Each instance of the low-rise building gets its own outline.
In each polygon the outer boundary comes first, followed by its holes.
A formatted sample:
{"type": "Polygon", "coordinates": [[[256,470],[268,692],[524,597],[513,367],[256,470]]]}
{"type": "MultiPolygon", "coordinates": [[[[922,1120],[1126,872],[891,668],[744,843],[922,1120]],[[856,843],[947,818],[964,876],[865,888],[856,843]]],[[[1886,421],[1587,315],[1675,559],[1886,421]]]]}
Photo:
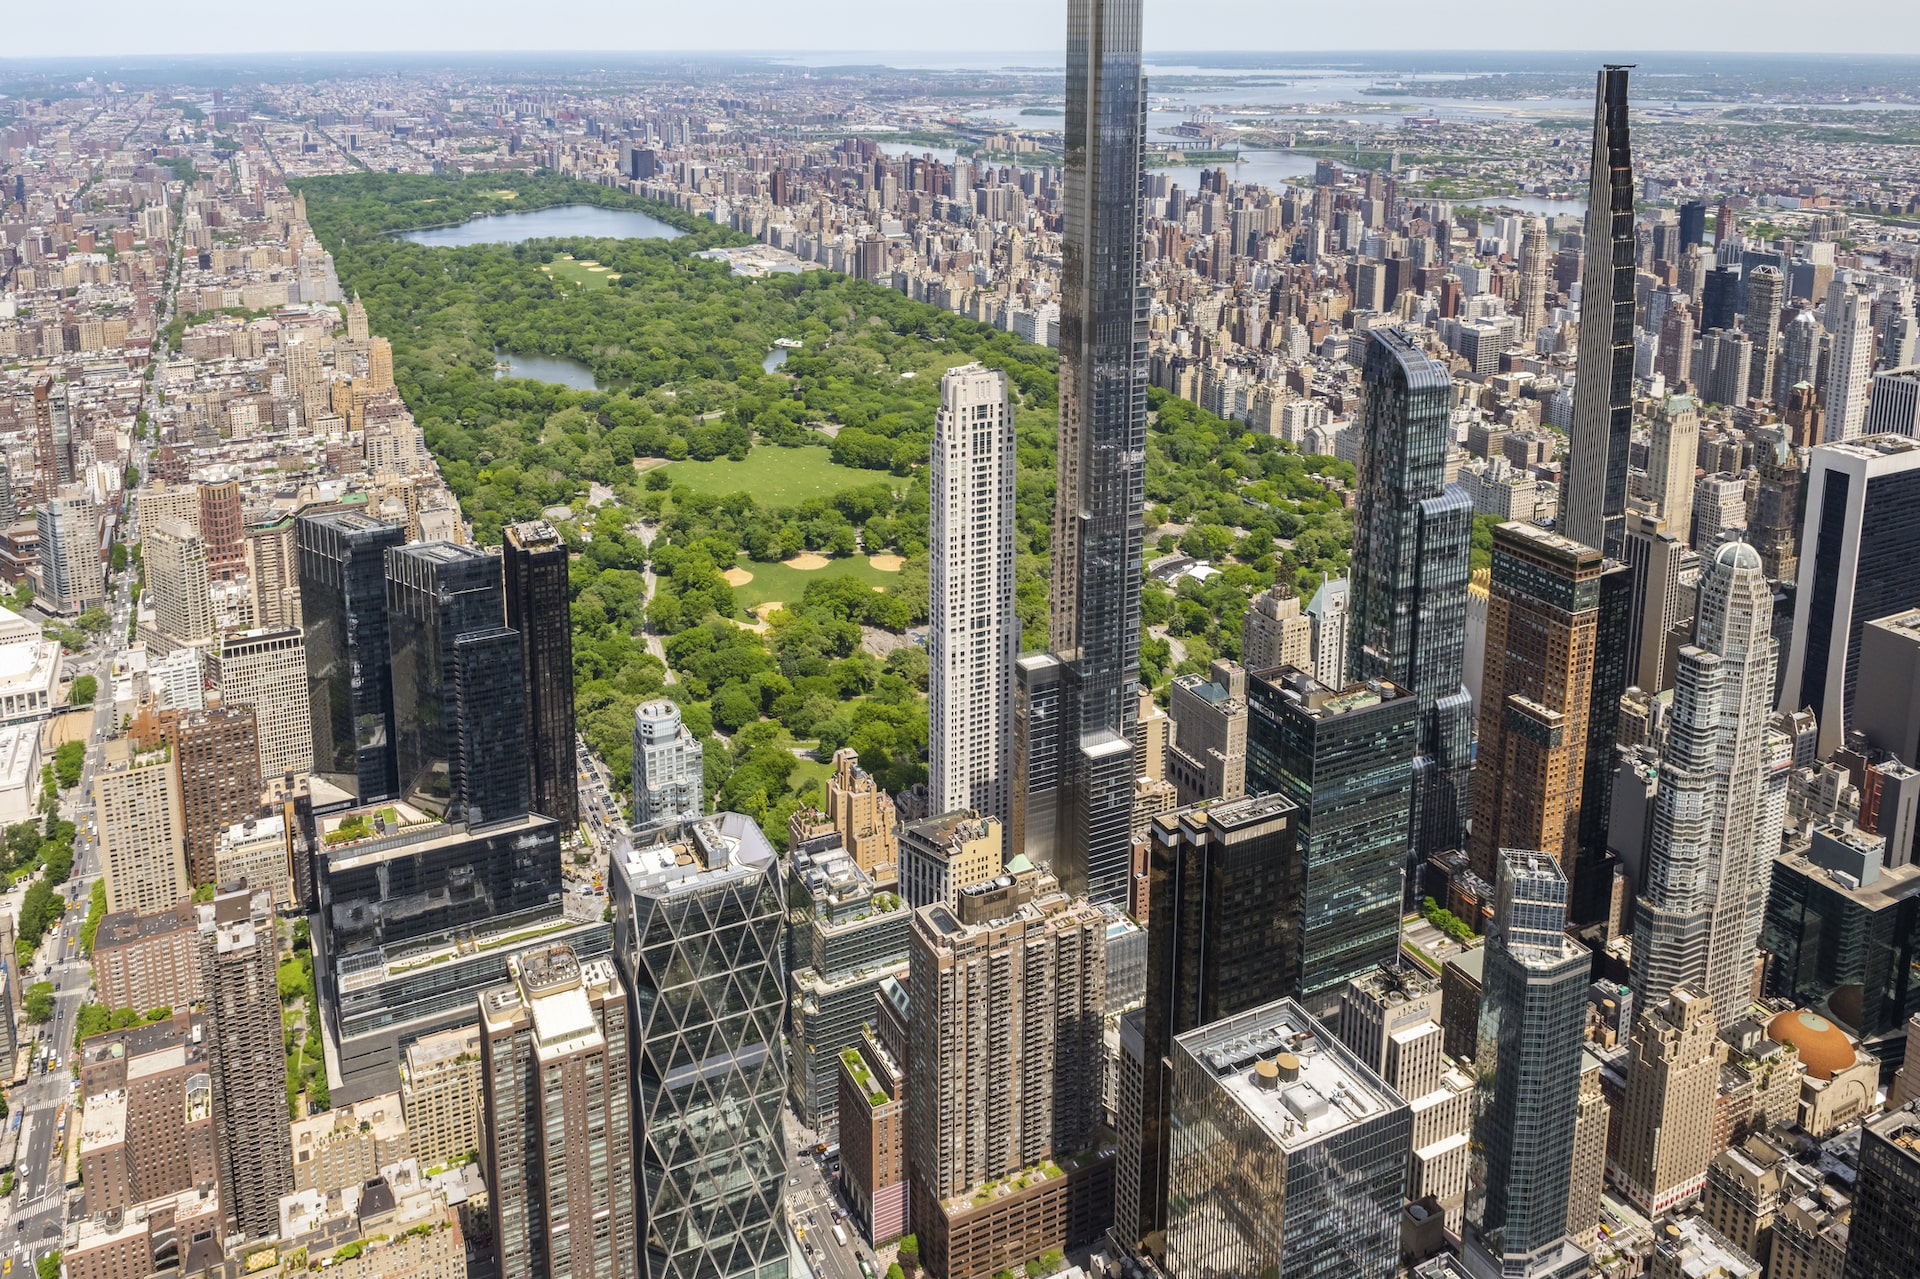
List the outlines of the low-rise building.
{"type": "Polygon", "coordinates": [[[408,1046],[402,1067],[400,1096],[410,1144],[416,1158],[429,1171],[478,1154],[482,1144],[479,1034],[477,1026],[462,1026],[422,1037],[408,1046]]]}
{"type": "Polygon", "coordinates": [[[294,1120],[291,1127],[295,1191],[318,1190],[329,1191],[363,1183],[378,1177],[380,1169],[409,1157],[408,1129],[404,1119],[400,1093],[391,1093],[294,1120]]]}

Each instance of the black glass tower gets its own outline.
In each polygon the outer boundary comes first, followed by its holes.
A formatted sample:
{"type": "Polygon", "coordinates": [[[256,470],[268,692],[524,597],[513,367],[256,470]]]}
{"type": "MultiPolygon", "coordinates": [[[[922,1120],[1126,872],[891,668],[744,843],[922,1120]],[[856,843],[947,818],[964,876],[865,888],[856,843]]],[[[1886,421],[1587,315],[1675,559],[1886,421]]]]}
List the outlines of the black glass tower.
{"type": "Polygon", "coordinates": [[[1097,902],[1125,904],[1128,893],[1143,531],[1143,467],[1145,446],[1147,299],[1139,288],[1145,97],[1141,65],[1142,0],[1069,0],[1067,33],[1064,212],[1060,308],[1059,430],[1053,540],[1051,648],[1060,665],[1052,722],[1036,722],[1026,667],[1017,682],[1016,720],[1058,744],[1057,767],[1032,758],[1038,743],[1029,735],[1017,742],[1016,774],[1029,789],[1016,801],[1026,853],[1051,867],[1069,892],[1084,892],[1097,902]]]}
{"type": "Polygon", "coordinates": [[[387,585],[397,769],[403,798],[446,819],[490,822],[523,817],[529,809],[520,633],[505,627],[501,559],[448,541],[406,545],[387,552],[387,585]]]}
{"type": "Polygon", "coordinates": [[[1695,200],[1683,203],[1679,210],[1679,236],[1682,249],[1700,246],[1705,242],[1705,221],[1706,207],[1703,201],[1695,200]]]}
{"type": "Polygon", "coordinates": [[[1298,806],[1296,842],[1301,888],[1298,956],[1273,956],[1273,963],[1292,969],[1288,993],[1321,1020],[1335,1020],[1346,983],[1397,957],[1418,727],[1418,699],[1381,680],[1334,690],[1294,667],[1282,667],[1248,675],[1247,789],[1251,792],[1279,792],[1298,806]]]}
{"type": "Polygon", "coordinates": [[[1627,102],[1629,66],[1607,65],[1598,74],[1580,311],[1580,325],[1569,454],[1562,483],[1559,532],[1616,559],[1623,559],[1624,521],[1632,416],[1636,251],[1633,188],[1627,102]]]}
{"type": "MultiPolygon", "coordinates": [[[[1451,435],[1451,379],[1444,365],[1426,356],[1402,330],[1388,328],[1370,330],[1363,367],[1365,394],[1361,431],[1350,589],[1349,669],[1357,680],[1385,680],[1413,694],[1420,704],[1420,722],[1412,801],[1410,852],[1414,864],[1435,852],[1464,847],[1467,826],[1472,704],[1464,685],[1467,592],[1473,507],[1463,489],[1445,483],[1445,459],[1451,435]]],[[[1410,865],[1407,884],[1417,884],[1417,865],[1410,865]]]]}
{"type": "Polygon", "coordinates": [[[398,793],[392,729],[394,720],[389,658],[385,555],[405,542],[405,528],[355,511],[329,511],[295,520],[299,586],[305,632],[315,768],[324,780],[364,802],[392,798],[398,793]]]}
{"type": "Polygon", "coordinates": [[[1124,1152],[1117,1175],[1138,1177],[1140,1222],[1115,1224],[1122,1237],[1138,1227],[1129,1242],[1157,1235],[1166,1228],[1171,1087],[1167,1066],[1176,1036],[1295,993],[1299,983],[1306,878],[1298,846],[1300,810],[1286,795],[1270,794],[1192,807],[1156,818],[1150,831],[1148,961],[1145,999],[1142,1139],[1138,1152],[1124,1152]]]}
{"type": "Polygon", "coordinates": [[[565,832],[578,826],[578,809],[568,552],[565,542],[550,522],[539,521],[506,526],[502,534],[506,625],[521,635],[523,684],[527,711],[526,753],[529,765],[530,800],[533,810],[556,820],[565,832]]]}

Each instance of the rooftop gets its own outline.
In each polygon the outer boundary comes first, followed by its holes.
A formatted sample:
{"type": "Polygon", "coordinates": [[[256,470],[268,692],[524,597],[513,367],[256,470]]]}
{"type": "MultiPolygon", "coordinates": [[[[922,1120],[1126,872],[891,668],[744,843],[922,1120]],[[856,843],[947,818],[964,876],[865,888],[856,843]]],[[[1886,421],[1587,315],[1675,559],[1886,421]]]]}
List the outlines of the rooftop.
{"type": "Polygon", "coordinates": [[[612,859],[632,892],[668,893],[690,886],[707,876],[740,876],[763,873],[778,857],[755,821],[739,813],[715,813],[689,822],[665,825],[641,834],[650,841],[644,845],[615,848],[612,859]]]}
{"type": "Polygon", "coordinates": [[[1283,1150],[1292,1151],[1314,1144],[1346,1129],[1405,1108],[1406,1103],[1294,1001],[1284,999],[1195,1030],[1175,1039],[1179,1050],[1210,1070],[1216,1084],[1241,1105],[1283,1150]]]}

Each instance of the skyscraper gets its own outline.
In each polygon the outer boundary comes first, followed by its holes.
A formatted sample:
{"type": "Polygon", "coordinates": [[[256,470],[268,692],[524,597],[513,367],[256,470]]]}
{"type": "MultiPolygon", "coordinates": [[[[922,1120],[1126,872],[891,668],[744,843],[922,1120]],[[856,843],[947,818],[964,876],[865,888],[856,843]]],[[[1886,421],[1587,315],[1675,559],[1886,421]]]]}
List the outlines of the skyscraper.
{"type": "Polygon", "coordinates": [[[1913,1206],[1920,1197],[1920,1103],[1910,1103],[1903,1108],[1867,1121],[1862,1132],[1856,1195],[1848,1235],[1844,1279],[1900,1279],[1920,1272],[1920,1233],[1914,1229],[1913,1206]]]}
{"type": "Polygon", "coordinates": [[[1527,524],[1508,522],[1495,528],[1486,649],[1479,720],[1479,764],[1474,773],[1475,799],[1470,857],[1474,872],[1491,883],[1497,874],[1500,848],[1535,847],[1554,853],[1572,883],[1580,882],[1578,828],[1585,775],[1589,715],[1611,710],[1592,704],[1593,676],[1600,638],[1602,557],[1596,550],[1527,524]]]}
{"type": "Polygon", "coordinates": [[[787,1083],[780,1038],[786,1000],[783,937],[786,914],[778,856],[753,820],[733,812],[644,832],[642,845],[614,853],[611,872],[616,962],[633,1001],[634,1137],[645,1279],[758,1279],[785,1269],[787,1251],[784,1202],[787,1160],[781,1114],[787,1083]]]}
{"type": "Polygon", "coordinates": [[[1698,453],[1699,418],[1693,397],[1683,394],[1670,394],[1662,401],[1650,424],[1650,443],[1647,467],[1648,496],[1669,531],[1684,544],[1689,544],[1698,453]]]}
{"type": "Polygon", "coordinates": [[[1757,266],[1746,281],[1745,329],[1752,342],[1749,384],[1746,392],[1747,398],[1767,401],[1773,399],[1780,335],[1782,310],[1785,300],[1785,279],[1779,267],[1770,265],[1757,266]]]}
{"type": "Polygon", "coordinates": [[[604,957],[582,961],[564,943],[533,948],[509,959],[510,983],[479,994],[480,1050],[492,1222],[501,1279],[629,1279],[639,1274],[636,1240],[627,998],[611,962],[604,957]]]}
{"type": "Polygon", "coordinates": [[[72,616],[104,601],[106,593],[104,564],[100,556],[100,510],[83,488],[76,486],[42,500],[36,515],[39,551],[37,599],[44,611],[72,616]]]}
{"type": "Polygon", "coordinates": [[[400,794],[448,820],[509,820],[529,812],[521,634],[504,626],[502,571],[499,558],[449,542],[427,542],[397,547],[387,553],[388,612],[400,794]]]}
{"type": "Polygon", "coordinates": [[[1913,570],[1920,557],[1920,442],[1903,436],[1874,436],[1812,450],[1808,472],[1791,645],[1778,707],[1789,714],[1806,706],[1814,711],[1819,723],[1818,754],[1823,758],[1842,745],[1851,719],[1858,676],[1861,627],[1868,621],[1920,604],[1920,583],[1913,570]]]}
{"type": "Polygon", "coordinates": [[[1501,849],[1495,913],[1485,952],[1478,1040],[1479,1097],[1473,1139],[1464,1258],[1475,1279],[1568,1279],[1585,1273],[1588,1255],[1566,1237],[1590,955],[1565,936],[1567,882],[1550,854],[1501,849]]]}
{"type": "Polygon", "coordinates": [[[703,748],[683,722],[679,705],[666,698],[655,698],[636,706],[632,756],[635,830],[666,822],[680,822],[700,816],[705,808],[703,748]]]}
{"type": "MultiPolygon", "coordinates": [[[[1685,389],[1693,383],[1693,342],[1695,334],[1694,313],[1685,298],[1675,298],[1661,318],[1655,367],[1672,389],[1685,389]]],[[[1576,386],[1576,407],[1579,401],[1576,386]]]]}
{"type": "MultiPolygon", "coordinates": [[[[255,813],[263,790],[255,712],[251,708],[222,707],[183,714],[164,714],[161,721],[174,753],[181,793],[183,842],[189,877],[194,885],[217,883],[215,850],[223,831],[255,813]]],[[[278,906],[291,907],[291,901],[279,901],[278,906]]]]}
{"type": "Polygon", "coordinates": [[[308,711],[308,669],[301,629],[285,627],[221,633],[209,671],[225,707],[252,710],[256,720],[262,777],[278,781],[288,775],[303,776],[313,771],[312,723],[308,711]]]}
{"type": "Polygon", "coordinates": [[[930,613],[929,618],[929,812],[940,813],[965,808],[1006,820],[1011,810],[1014,664],[1020,649],[1020,621],[1014,602],[1014,422],[1005,373],[974,364],[950,370],[943,376],[929,470],[930,613]]]}
{"type": "Polygon", "coordinates": [[[1702,343],[1701,364],[1697,380],[1707,402],[1734,406],[1744,404],[1750,378],[1752,343],[1747,333],[1736,329],[1711,329],[1705,335],[1702,343]]]}
{"type": "Polygon", "coordinates": [[[1137,1144],[1123,1140],[1117,1177],[1135,1187],[1119,1200],[1138,1203],[1139,1222],[1116,1222],[1116,1230],[1130,1243],[1165,1229],[1170,1093],[1165,1064],[1176,1035],[1297,992],[1303,952],[1305,871],[1298,854],[1298,806],[1284,795],[1270,794],[1161,814],[1150,823],[1148,965],[1145,1002],[1141,1134],[1137,1144]]]}
{"type": "Polygon", "coordinates": [[[198,906],[203,994],[205,998],[213,1111],[218,1137],[218,1164],[222,1204],[233,1227],[250,1239],[265,1239],[279,1234],[279,1198],[294,1190],[281,1002],[277,982],[276,926],[272,895],[265,890],[239,888],[198,906]]]}
{"type": "Polygon", "coordinates": [[[105,742],[103,765],[92,778],[108,911],[162,912],[193,891],[185,857],[179,780],[163,746],[157,743],[136,744],[130,737],[105,742]]]}
{"type": "Polygon", "coordinates": [[[1663,691],[1670,683],[1667,670],[1667,636],[1669,627],[1678,620],[1681,563],[1688,549],[1662,518],[1629,511],[1625,523],[1625,548],[1632,585],[1624,658],[1626,682],[1652,695],[1663,691]]]}
{"type": "Polygon", "coordinates": [[[1802,383],[1812,384],[1817,375],[1821,341],[1821,329],[1811,309],[1800,302],[1790,316],[1783,319],[1780,341],[1780,356],[1775,370],[1774,401],[1784,407],[1788,402],[1793,388],[1802,383]]]}
{"type": "Polygon", "coordinates": [[[1550,258],[1545,220],[1535,217],[1526,219],[1520,253],[1521,283],[1520,300],[1521,338],[1529,343],[1546,323],[1546,295],[1550,258]]]}
{"type": "Polygon", "coordinates": [[[1307,605],[1307,612],[1312,624],[1312,667],[1315,678],[1328,687],[1343,688],[1347,685],[1348,655],[1349,584],[1347,578],[1329,579],[1325,577],[1307,605]]]}
{"type": "Polygon", "coordinates": [[[396,797],[398,790],[393,739],[394,719],[387,610],[385,554],[405,542],[405,527],[348,510],[296,518],[299,594],[305,628],[308,689],[316,772],[332,785],[365,802],[396,797]]]}
{"type": "Polygon", "coordinates": [[[1856,286],[1846,286],[1837,293],[1838,314],[1828,318],[1833,340],[1827,362],[1827,379],[1824,398],[1826,421],[1823,442],[1831,443],[1853,439],[1861,434],[1865,418],[1874,345],[1871,295],[1856,286]]]}
{"type": "Polygon", "coordinates": [[[521,634],[522,678],[526,702],[526,753],[529,765],[529,794],[532,810],[553,818],[568,832],[578,826],[578,789],[572,655],[568,549],[555,527],[546,520],[509,525],[503,531],[503,569],[506,625],[521,634]]]}
{"type": "Polygon", "coordinates": [[[1284,665],[1312,670],[1314,619],[1302,614],[1300,601],[1288,583],[1282,581],[1255,597],[1244,615],[1241,636],[1241,663],[1248,672],[1270,669],[1284,665]]]}
{"type": "Polygon", "coordinates": [[[1720,546],[1699,582],[1695,643],[1680,649],[1673,710],[1669,719],[1635,931],[1631,972],[1636,1006],[1647,1009],[1683,982],[1708,995],[1717,1009],[1744,1010],[1764,905],[1768,865],[1777,848],[1778,831],[1769,836],[1761,793],[1773,677],[1772,596],[1756,551],[1739,541],[1720,546]]]}
{"type": "Polygon", "coordinates": [[[906,1133],[912,1221],[929,1271],[939,1279],[973,1279],[1082,1242],[1107,1223],[1088,1210],[1092,1181],[1113,1176],[1110,1161],[1073,1159],[1093,1144],[1100,1110],[1099,1067],[1106,982],[1106,916],[1090,905],[1053,891],[1008,913],[989,908],[976,914],[963,896],[958,914],[940,902],[915,911],[910,942],[906,1133]],[[1001,1197],[987,1189],[1016,1174],[1049,1166],[1071,1168],[1064,1176],[1040,1172],[1022,1194],[1001,1197]]]}
{"type": "Polygon", "coordinates": [[[1560,532],[1613,558],[1620,558],[1632,421],[1636,248],[1632,166],[1628,118],[1628,66],[1608,64],[1598,72],[1580,303],[1581,318],[1569,455],[1563,481],[1560,532]]]}
{"type": "Polygon", "coordinates": [[[1350,589],[1349,674],[1355,680],[1384,680],[1416,696],[1421,712],[1409,844],[1410,861],[1465,843],[1471,756],[1471,699],[1463,684],[1472,505],[1462,488],[1445,484],[1445,458],[1451,435],[1451,377],[1400,329],[1383,328],[1368,333],[1350,589]]]}
{"type": "Polygon", "coordinates": [[[1722,1065],[1712,1002],[1702,991],[1682,984],[1640,1014],[1634,1025],[1618,1149],[1608,1152],[1612,1178],[1638,1210],[1656,1217],[1691,1201],[1702,1187],[1713,1151],[1714,1109],[1722,1065]]]}
{"type": "Polygon", "coordinates": [[[1124,905],[1130,878],[1130,823],[1135,775],[1132,744],[1138,671],[1146,406],[1146,296],[1139,290],[1145,102],[1141,63],[1142,0],[1070,0],[1068,8],[1058,450],[1053,540],[1051,655],[1017,667],[1017,750],[1013,834],[1031,857],[1052,867],[1066,891],[1124,905]]]}
{"type": "Polygon", "coordinates": [[[1275,953],[1271,962],[1289,971],[1288,993],[1324,1021],[1334,1018],[1347,983],[1397,956],[1418,712],[1417,700],[1389,682],[1373,681],[1338,690],[1323,685],[1301,669],[1285,667],[1249,676],[1248,789],[1257,794],[1277,792],[1298,806],[1295,840],[1299,871],[1286,877],[1301,883],[1298,954],[1275,953]]]}
{"type": "Polygon", "coordinates": [[[163,519],[142,530],[142,559],[158,628],[164,637],[178,644],[207,644],[215,634],[215,620],[210,591],[210,579],[205,547],[197,532],[179,520],[163,519]]]}
{"type": "Polygon", "coordinates": [[[1194,1030],[1176,1039],[1170,1059],[1173,1103],[1172,1203],[1167,1230],[1167,1272],[1174,1275],[1270,1276],[1293,1279],[1319,1275],[1387,1279],[1399,1258],[1401,1198],[1413,1122],[1407,1102],[1296,1003],[1285,999],[1194,1030]]]}

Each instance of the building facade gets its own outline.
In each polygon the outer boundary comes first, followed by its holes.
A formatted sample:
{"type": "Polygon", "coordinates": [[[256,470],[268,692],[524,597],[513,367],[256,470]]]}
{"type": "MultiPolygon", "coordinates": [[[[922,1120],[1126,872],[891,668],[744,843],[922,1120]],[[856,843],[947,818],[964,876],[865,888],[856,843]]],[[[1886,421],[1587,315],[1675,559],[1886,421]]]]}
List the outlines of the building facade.
{"type": "Polygon", "coordinates": [[[969,809],[1005,820],[1011,812],[1014,662],[1020,650],[1020,620],[1014,603],[1014,422],[1005,374],[976,364],[949,370],[943,377],[929,468],[930,611],[928,633],[929,796],[931,812],[969,809]]]}
{"type": "Polygon", "coordinates": [[[221,634],[210,674],[221,693],[222,705],[232,710],[252,711],[256,724],[261,777],[277,784],[289,776],[299,778],[311,773],[314,758],[304,634],[297,628],[259,628],[221,634]]]}
{"type": "Polygon", "coordinates": [[[270,893],[245,888],[218,894],[200,907],[202,990],[205,998],[213,1113],[219,1140],[219,1172],[226,1213],[235,1230],[250,1239],[268,1238],[279,1232],[279,1197],[294,1190],[281,1004],[277,982],[276,927],[270,893]]]}
{"type": "Polygon", "coordinates": [[[546,520],[510,525],[503,529],[503,567],[506,626],[521,633],[522,681],[526,707],[526,754],[529,766],[529,799],[532,810],[555,820],[568,832],[579,825],[568,549],[557,530],[546,520]]]}
{"type": "Polygon", "coordinates": [[[386,552],[405,543],[405,527],[356,512],[341,511],[300,517],[294,521],[300,602],[306,640],[308,691],[315,769],[327,782],[365,803],[398,795],[394,742],[394,713],[386,596],[386,552]]]}
{"type": "Polygon", "coordinates": [[[704,813],[705,801],[702,745],[683,723],[678,705],[663,697],[642,703],[635,710],[633,766],[635,829],[693,819],[704,813]]]}

